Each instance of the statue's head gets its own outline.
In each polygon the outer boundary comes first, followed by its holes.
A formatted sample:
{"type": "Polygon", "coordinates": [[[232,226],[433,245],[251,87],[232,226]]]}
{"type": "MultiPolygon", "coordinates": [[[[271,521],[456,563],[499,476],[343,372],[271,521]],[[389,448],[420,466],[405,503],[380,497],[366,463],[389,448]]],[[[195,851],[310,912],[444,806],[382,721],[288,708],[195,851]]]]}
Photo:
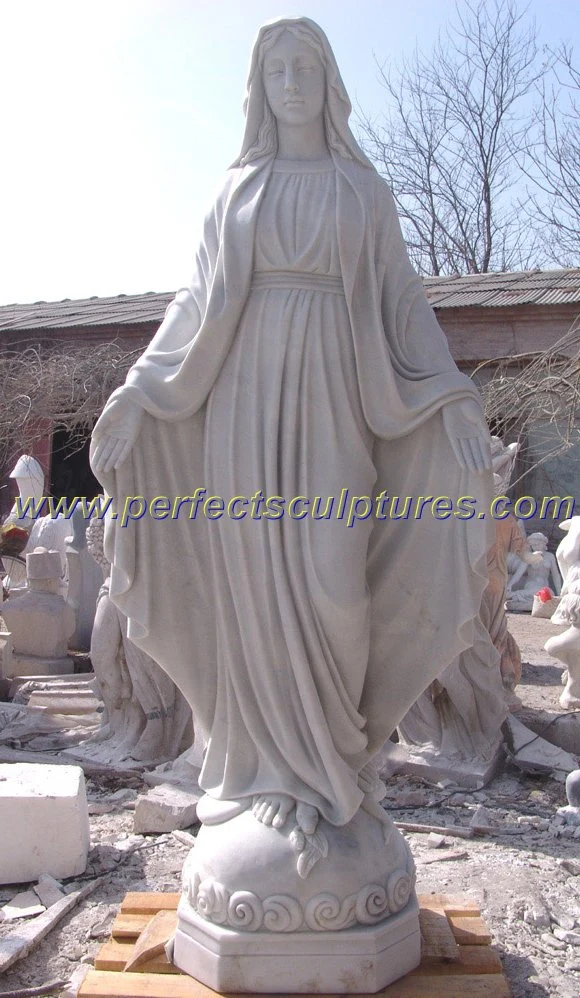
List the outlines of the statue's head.
{"type": "Polygon", "coordinates": [[[527,539],[530,546],[533,551],[547,551],[548,539],[546,535],[540,532],[536,532],[529,535],[527,539]]]}
{"type": "Polygon", "coordinates": [[[325,68],[321,55],[312,43],[309,33],[296,31],[287,27],[275,30],[262,45],[260,56],[260,68],[267,104],[277,122],[295,126],[308,124],[322,117],[325,103],[325,68]]]}
{"type": "Polygon", "coordinates": [[[252,53],[245,101],[246,127],[240,156],[234,165],[238,166],[276,155],[277,147],[277,119],[293,124],[305,124],[318,115],[323,115],[327,144],[331,153],[360,163],[370,168],[370,163],[358,145],[348,125],[351,105],[326,34],[314,21],[304,17],[284,17],[268,23],[260,29],[252,53]],[[291,102],[288,98],[296,84],[304,103],[291,102]]]}
{"type": "Polygon", "coordinates": [[[29,455],[23,454],[18,460],[12,471],[10,473],[9,477],[20,481],[30,482],[42,489],[44,486],[44,473],[42,468],[38,461],[33,457],[29,455]]]}

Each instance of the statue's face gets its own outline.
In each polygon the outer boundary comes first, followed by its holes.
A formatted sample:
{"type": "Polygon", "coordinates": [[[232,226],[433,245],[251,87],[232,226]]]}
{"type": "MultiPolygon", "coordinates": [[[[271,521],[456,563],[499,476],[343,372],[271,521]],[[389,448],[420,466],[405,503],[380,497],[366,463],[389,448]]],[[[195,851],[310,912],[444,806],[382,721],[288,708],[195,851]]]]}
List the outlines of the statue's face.
{"type": "Polygon", "coordinates": [[[272,47],[266,54],[263,66],[263,79],[266,96],[271,110],[278,122],[290,125],[303,125],[315,120],[322,114],[325,98],[325,73],[323,65],[315,49],[288,31],[284,31],[272,47]]]}

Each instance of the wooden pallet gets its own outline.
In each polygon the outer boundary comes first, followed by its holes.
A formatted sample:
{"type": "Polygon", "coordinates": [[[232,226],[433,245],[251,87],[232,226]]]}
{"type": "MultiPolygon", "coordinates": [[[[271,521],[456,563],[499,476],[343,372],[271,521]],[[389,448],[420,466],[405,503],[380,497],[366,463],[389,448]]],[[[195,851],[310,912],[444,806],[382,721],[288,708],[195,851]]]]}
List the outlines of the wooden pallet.
{"type": "MultiPolygon", "coordinates": [[[[444,895],[419,896],[422,943],[422,958],[420,966],[410,974],[380,992],[386,998],[508,998],[510,993],[497,953],[490,946],[491,938],[477,905],[444,895]]],[[[128,893],[113,924],[111,937],[101,948],[95,959],[95,969],[89,972],[79,992],[79,998],[215,998],[216,992],[181,972],[168,962],[162,947],[176,921],[176,909],[180,895],[173,893],[128,893]],[[124,970],[129,963],[131,971],[124,970]]]]}

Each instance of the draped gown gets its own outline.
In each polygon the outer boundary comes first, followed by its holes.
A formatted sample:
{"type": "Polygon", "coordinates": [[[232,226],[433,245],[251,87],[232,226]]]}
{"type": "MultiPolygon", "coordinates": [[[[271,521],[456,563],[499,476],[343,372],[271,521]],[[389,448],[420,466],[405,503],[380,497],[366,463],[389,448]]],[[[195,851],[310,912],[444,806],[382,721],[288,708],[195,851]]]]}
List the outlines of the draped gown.
{"type": "Polygon", "coordinates": [[[224,497],[263,495],[285,500],[286,506],[261,503],[239,520],[225,516],[211,524],[210,541],[217,622],[218,691],[215,723],[222,737],[209,743],[204,773],[205,788],[228,798],[243,784],[250,790],[278,789],[281,780],[287,792],[312,803],[338,821],[344,807],[356,809],[361,797],[353,767],[366,746],[365,721],[358,711],[369,653],[369,596],[365,578],[370,519],[347,528],[346,520],[335,518],[342,488],[360,496],[371,495],[376,475],[372,459],[373,440],[362,411],[349,318],[342,283],[336,229],[336,185],[334,163],[330,160],[304,163],[276,162],[260,208],[256,230],[252,287],[234,342],[210,395],[205,422],[205,472],[208,494],[224,497]],[[287,506],[299,495],[311,501],[296,503],[290,516],[287,506]],[[327,806],[332,800],[341,800],[341,810],[327,806]]]}
{"type": "Polygon", "coordinates": [[[113,397],[129,398],[144,410],[139,435],[128,459],[100,480],[121,511],[130,497],[184,497],[201,488],[226,503],[238,496],[257,500],[218,515],[144,516],[124,524],[109,518],[104,545],[112,565],[111,597],[129,620],[129,638],[161,664],[186,696],[207,746],[199,785],[216,800],[249,799],[256,793],[285,793],[314,806],[336,826],[348,823],[361,805],[358,772],[378,751],[425,687],[471,642],[486,581],[487,521],[429,515],[394,521],[369,516],[350,526],[337,515],[339,498],[347,488],[350,496],[471,496],[483,509],[491,494],[490,476],[470,473],[457,463],[440,411],[450,402],[477,398],[476,388],[457,368],[405,250],[392,196],[376,171],[334,154],[322,162],[295,163],[265,159],[231,170],[206,220],[190,286],[179,291],[156,335],[113,397]]]}

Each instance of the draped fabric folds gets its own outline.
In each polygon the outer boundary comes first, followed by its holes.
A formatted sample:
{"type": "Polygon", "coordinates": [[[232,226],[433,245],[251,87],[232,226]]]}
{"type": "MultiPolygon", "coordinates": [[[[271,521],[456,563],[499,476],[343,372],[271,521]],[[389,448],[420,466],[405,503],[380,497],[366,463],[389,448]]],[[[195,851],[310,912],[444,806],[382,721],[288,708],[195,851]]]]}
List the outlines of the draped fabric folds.
{"type": "MultiPolygon", "coordinates": [[[[154,339],[119,390],[145,409],[144,423],[130,459],[102,481],[121,513],[126,496],[185,498],[200,488],[227,501],[235,496],[321,497],[321,503],[348,488],[350,496],[471,497],[483,511],[490,497],[488,477],[460,470],[443,427],[441,408],[451,400],[477,397],[473,385],[455,368],[445,340],[407,256],[391,195],[374,170],[336,155],[324,163],[286,169],[271,157],[231,170],[206,224],[191,287],[179,291],[154,339]],[[311,219],[310,228],[298,224],[301,214],[311,219]]],[[[363,520],[350,527],[335,517],[273,518],[189,517],[186,507],[176,519],[146,516],[125,526],[112,518],[107,525],[106,552],[113,565],[110,594],[129,619],[129,636],[162,665],[184,692],[208,744],[200,783],[212,796],[226,800],[274,790],[314,804],[331,823],[345,824],[361,805],[357,773],[381,747],[421,691],[470,644],[486,581],[487,519],[435,518],[428,507],[420,517],[363,520]]]]}

